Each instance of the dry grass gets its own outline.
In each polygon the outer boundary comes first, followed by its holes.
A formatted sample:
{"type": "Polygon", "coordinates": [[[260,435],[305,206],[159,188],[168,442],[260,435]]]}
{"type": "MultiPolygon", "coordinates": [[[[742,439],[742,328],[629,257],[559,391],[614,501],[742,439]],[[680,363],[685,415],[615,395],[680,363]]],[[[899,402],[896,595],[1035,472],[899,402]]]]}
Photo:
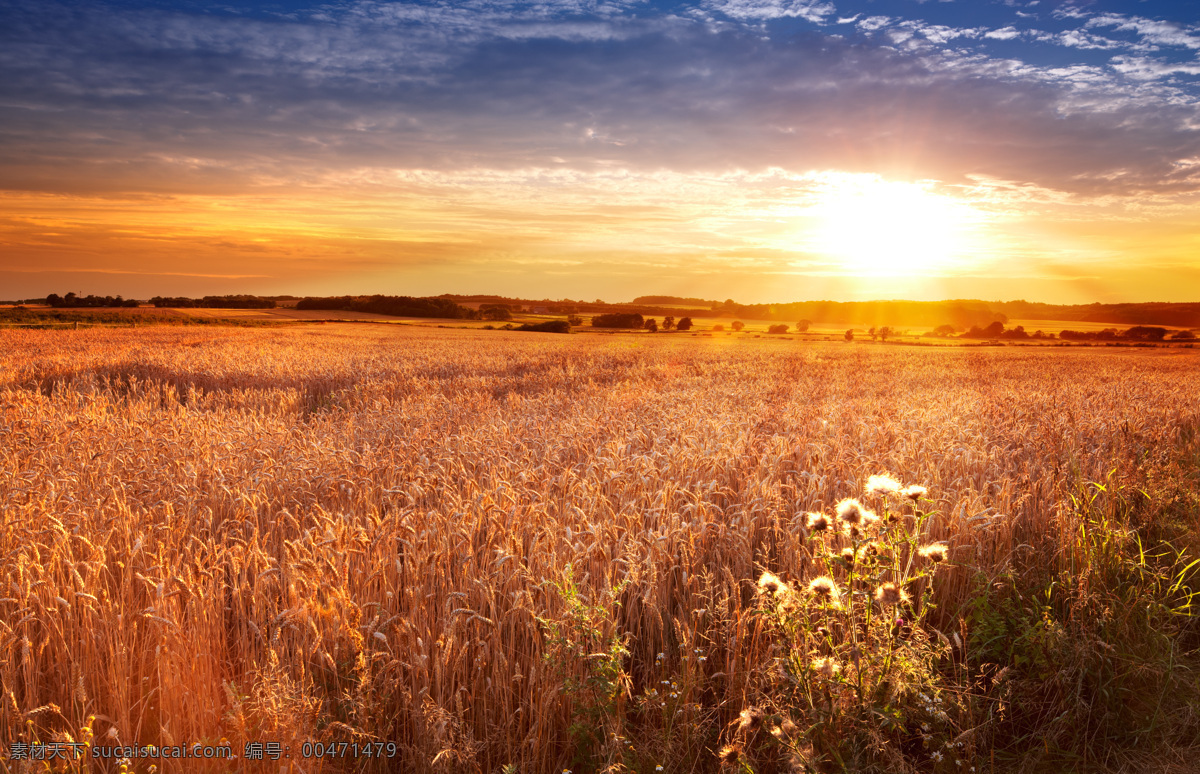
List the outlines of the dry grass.
{"type": "MultiPolygon", "coordinates": [[[[213,742],[282,741],[296,754],[302,741],[395,741],[405,771],[585,770],[590,756],[647,770],[713,770],[721,727],[737,718],[770,653],[753,626],[753,581],[765,569],[786,578],[806,575],[804,515],[858,494],[868,475],[884,471],[928,487],[935,504],[926,540],[951,539],[955,566],[942,570],[937,624],[949,632],[961,626],[980,574],[991,579],[1058,550],[1068,494],[1117,470],[1132,474],[1176,446],[1200,414],[1200,369],[1191,351],[1111,352],[906,349],[713,339],[586,337],[387,327],[326,326],[319,330],[167,329],[0,332],[0,743],[79,739],[90,733],[142,744],[213,742]],[[564,674],[578,686],[597,676],[596,660],[551,646],[550,635],[586,623],[624,672],[613,691],[564,692],[564,674]],[[675,680],[681,723],[638,700],[662,679],[675,680]],[[583,739],[571,730],[583,706],[604,719],[602,738],[583,739]]],[[[324,768],[370,767],[361,759],[324,768]]]]}

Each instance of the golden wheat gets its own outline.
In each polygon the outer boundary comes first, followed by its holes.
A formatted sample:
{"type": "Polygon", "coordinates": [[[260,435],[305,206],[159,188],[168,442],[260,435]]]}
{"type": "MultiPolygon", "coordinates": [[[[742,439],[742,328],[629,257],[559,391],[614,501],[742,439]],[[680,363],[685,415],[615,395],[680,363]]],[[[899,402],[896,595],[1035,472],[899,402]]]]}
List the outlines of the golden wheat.
{"type": "MultiPolygon", "coordinates": [[[[719,722],[736,720],[750,674],[768,646],[743,613],[755,577],[806,577],[808,516],[859,494],[868,476],[882,472],[926,486],[938,505],[925,541],[947,541],[985,572],[997,570],[1054,532],[1066,489],[1166,448],[1200,410],[1200,370],[1191,351],[1126,352],[883,348],[695,338],[573,337],[390,327],[325,326],[306,330],[178,330],[0,331],[0,744],[112,735],[128,744],[192,744],[280,740],[296,757],[303,741],[394,741],[404,771],[493,771],[510,762],[525,772],[561,771],[570,761],[571,698],[562,691],[561,667],[583,677],[586,664],[550,664],[544,621],[561,619],[568,603],[556,589],[569,565],[582,592],[627,640],[634,692],[656,678],[655,665],[693,655],[694,680],[718,693],[719,722]]],[[[940,615],[953,619],[969,595],[969,577],[951,565],[939,574],[940,615]]],[[[327,759],[305,768],[349,769],[364,762],[327,759]]],[[[703,720],[696,688],[684,697],[695,724],[703,720]]]]}

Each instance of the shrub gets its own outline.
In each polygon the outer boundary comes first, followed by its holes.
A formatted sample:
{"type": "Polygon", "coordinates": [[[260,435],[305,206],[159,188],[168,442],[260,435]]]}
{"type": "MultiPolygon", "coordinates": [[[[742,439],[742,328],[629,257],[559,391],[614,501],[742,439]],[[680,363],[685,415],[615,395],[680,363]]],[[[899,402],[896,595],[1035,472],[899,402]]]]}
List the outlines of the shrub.
{"type": "Polygon", "coordinates": [[[505,321],[513,319],[510,309],[504,305],[482,305],[479,310],[482,317],[489,320],[505,321]]]}
{"type": "MultiPolygon", "coordinates": [[[[754,706],[744,709],[726,747],[726,755],[745,757],[749,764],[786,764],[794,770],[870,770],[907,757],[906,749],[918,744],[936,757],[948,742],[959,736],[957,700],[938,670],[950,662],[951,641],[928,623],[938,571],[951,552],[946,543],[930,541],[927,523],[933,514],[922,508],[926,492],[922,487],[903,488],[889,476],[872,476],[867,482],[867,502],[843,499],[833,511],[807,514],[806,577],[790,583],[766,571],[758,579],[757,609],[763,632],[774,641],[774,661],[761,666],[754,706]]],[[[951,753],[965,759],[972,750],[951,749],[951,753]]]]}
{"type": "Polygon", "coordinates": [[[617,616],[623,584],[604,590],[599,600],[590,601],[576,583],[571,565],[567,565],[561,580],[549,584],[561,602],[563,608],[556,616],[538,616],[545,640],[544,662],[563,688],[559,700],[567,704],[573,721],[568,729],[574,746],[573,755],[574,765],[583,766],[604,758],[611,766],[623,760],[626,752],[612,741],[621,738],[622,722],[620,701],[629,691],[629,677],[623,666],[629,654],[625,636],[618,632],[617,616]]]}
{"type": "Polygon", "coordinates": [[[557,333],[570,333],[570,323],[566,320],[552,320],[539,323],[529,323],[518,326],[515,330],[524,331],[546,332],[557,333]]]}
{"type": "Polygon", "coordinates": [[[768,331],[767,329],[768,334],[786,334],[788,330],[789,326],[786,324],[776,324],[769,326],[768,331]]]}
{"type": "Polygon", "coordinates": [[[612,313],[592,316],[591,325],[595,327],[617,328],[640,329],[645,324],[642,315],[637,313],[612,313]]]}

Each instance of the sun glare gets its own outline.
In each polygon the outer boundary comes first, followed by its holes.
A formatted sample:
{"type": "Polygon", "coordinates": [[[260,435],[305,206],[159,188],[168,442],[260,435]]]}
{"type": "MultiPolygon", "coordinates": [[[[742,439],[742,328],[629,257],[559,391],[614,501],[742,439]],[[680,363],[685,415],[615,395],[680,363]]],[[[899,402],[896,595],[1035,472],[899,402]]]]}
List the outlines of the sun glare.
{"type": "Polygon", "coordinates": [[[970,226],[975,214],[971,208],[944,195],[933,192],[923,183],[887,182],[873,175],[835,179],[808,214],[815,220],[815,232],[811,232],[811,248],[843,264],[845,270],[877,276],[908,276],[951,268],[963,261],[970,246],[970,226]]]}

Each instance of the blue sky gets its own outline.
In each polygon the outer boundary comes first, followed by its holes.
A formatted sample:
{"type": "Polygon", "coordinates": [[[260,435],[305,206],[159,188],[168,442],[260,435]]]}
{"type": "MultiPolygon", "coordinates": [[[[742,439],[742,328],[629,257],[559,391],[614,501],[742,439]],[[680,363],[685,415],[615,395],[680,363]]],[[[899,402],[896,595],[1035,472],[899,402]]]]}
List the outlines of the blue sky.
{"type": "MultiPolygon", "coordinates": [[[[981,248],[959,261],[946,293],[970,290],[970,265],[984,284],[1006,254],[1026,268],[1004,280],[1019,288],[1038,264],[1065,267],[1045,284],[1047,298],[1067,287],[1108,297],[1095,280],[1128,272],[1196,271],[1194,196],[1200,181],[1200,5],[1175,2],[950,2],[903,0],[708,0],[699,3],[569,0],[400,3],[354,0],[335,3],[0,2],[0,187],[12,205],[0,221],[0,281],[38,290],[67,276],[106,286],[120,281],[180,286],[189,275],[206,288],[252,281],[300,288],[456,290],[462,284],[535,285],[561,297],[580,283],[617,296],[661,273],[665,290],[718,291],[720,265],[762,275],[744,291],[758,296],[838,272],[798,231],[791,257],[782,255],[777,201],[794,204],[801,224],[831,174],[916,184],[1008,218],[1023,205],[1025,242],[981,248]],[[186,235],[163,203],[159,219],[129,201],[171,199],[200,222],[186,235]],[[1111,233],[1113,220],[1159,227],[1150,251],[1137,252],[1137,229],[1111,233]],[[734,197],[748,215],[740,222],[718,222],[717,201],[734,197]],[[611,220],[610,239],[568,240],[572,218],[587,232],[611,220]],[[148,263],[195,255],[189,269],[152,276],[148,263]],[[171,243],[160,251],[120,234],[146,230],[171,243]],[[688,236],[673,248],[654,224],[663,218],[688,236]],[[644,255],[617,245],[621,229],[645,239],[644,255]],[[1093,254],[1108,257],[1109,269],[1083,268],[1093,254]],[[340,221],[315,201],[342,201],[340,221]],[[257,226],[244,221],[244,210],[261,212],[257,226]],[[341,273],[321,263],[345,256],[341,273]],[[219,242],[239,257],[220,259],[219,242]],[[270,252],[283,239],[292,252],[270,252]]],[[[1175,282],[1171,294],[1200,296],[1200,287],[1175,282]]]]}

